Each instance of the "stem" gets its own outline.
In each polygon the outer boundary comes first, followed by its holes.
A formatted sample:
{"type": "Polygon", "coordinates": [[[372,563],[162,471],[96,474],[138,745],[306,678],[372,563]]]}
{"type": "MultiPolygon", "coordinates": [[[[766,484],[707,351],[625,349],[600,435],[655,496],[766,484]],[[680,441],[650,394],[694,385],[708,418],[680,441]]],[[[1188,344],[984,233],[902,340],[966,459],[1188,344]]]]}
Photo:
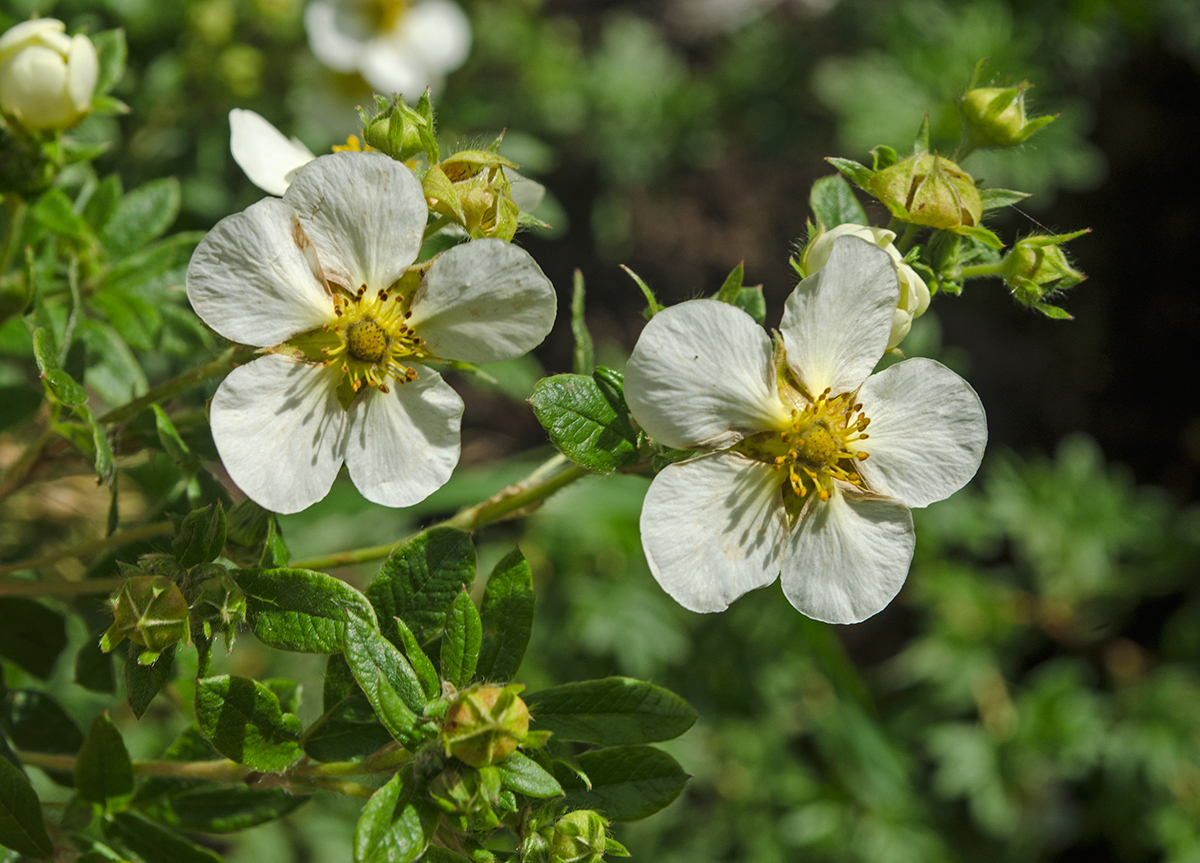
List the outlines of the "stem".
{"type": "Polygon", "coordinates": [[[1002,262],[991,264],[978,264],[961,267],[960,272],[960,276],[965,279],[974,278],[987,277],[991,276],[1000,277],[1002,272],[1002,262]]]}
{"type": "Polygon", "coordinates": [[[105,424],[120,422],[157,403],[169,398],[203,380],[229,370],[239,363],[248,361],[258,349],[248,346],[233,346],[213,360],[193,370],[186,372],[151,389],[144,395],[116,408],[99,418],[99,422],[105,424]]]}
{"type": "Polygon", "coordinates": [[[910,223],[906,223],[903,232],[895,244],[898,251],[902,256],[907,253],[917,233],[920,229],[920,226],[910,223]]]}
{"type": "MultiPolygon", "coordinates": [[[[518,516],[522,510],[543,500],[552,494],[589,473],[588,469],[572,464],[562,467],[567,461],[562,455],[556,455],[532,472],[526,479],[509,486],[487,500],[459,511],[456,515],[437,524],[433,527],[452,527],[467,531],[472,531],[505,518],[518,516]]],[[[396,542],[291,562],[291,567],[322,570],[385,558],[407,541],[407,537],[396,542]]]]}
{"type": "Polygon", "coordinates": [[[28,446],[15,463],[11,465],[0,484],[0,502],[20,488],[30,472],[41,458],[43,450],[54,435],[52,422],[34,442],[28,446]]]}
{"type": "MultiPolygon", "coordinates": [[[[27,569],[38,569],[68,558],[83,557],[137,541],[172,534],[174,525],[168,521],[154,523],[135,528],[101,539],[70,547],[36,558],[0,565],[0,576],[27,569]]],[[[114,588],[99,586],[112,580],[95,579],[76,582],[44,583],[40,582],[0,582],[0,595],[68,595],[105,592],[114,588]]],[[[119,579],[118,584],[125,580],[119,579]]]]}
{"type": "Polygon", "coordinates": [[[26,202],[13,192],[4,196],[4,202],[7,216],[3,249],[0,253],[0,276],[6,273],[10,265],[18,247],[23,226],[28,209],[26,202]]]}

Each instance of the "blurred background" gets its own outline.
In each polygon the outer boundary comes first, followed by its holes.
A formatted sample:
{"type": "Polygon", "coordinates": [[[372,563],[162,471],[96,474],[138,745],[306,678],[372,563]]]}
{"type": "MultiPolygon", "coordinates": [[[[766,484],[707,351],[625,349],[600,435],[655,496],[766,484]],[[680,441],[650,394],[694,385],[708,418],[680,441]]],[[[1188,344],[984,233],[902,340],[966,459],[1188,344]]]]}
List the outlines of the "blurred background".
{"type": "MultiPolygon", "coordinates": [[[[835,155],[863,161],[876,143],[905,150],[927,112],[936,148],[951,153],[959,135],[955,105],[980,57],[996,82],[1030,80],[1029,108],[1062,116],[1015,152],[973,154],[963,166],[989,185],[1035,193],[988,222],[1005,240],[1036,231],[1094,230],[1068,247],[1088,279],[1065,299],[1074,322],[1047,320],[1013,304],[1000,281],[971,281],[961,297],[937,297],[902,349],[941,359],[971,380],[987,408],[992,439],[981,475],[965,492],[917,514],[918,553],[906,588],[888,610],[858,627],[832,628],[798,616],[774,586],[741,599],[724,615],[698,616],[676,607],[649,577],[636,531],[645,477],[585,479],[523,522],[488,529],[478,537],[484,572],[517,540],[534,567],[540,614],[521,678],[532,687],[584,677],[626,673],[675,688],[702,712],[700,724],[670,748],[695,779],[663,814],[617,832],[639,861],[1200,861],[1200,374],[1200,292],[1195,265],[1200,208],[1194,171],[1200,142],[1200,5],[1193,0],[545,0],[463,0],[473,35],[469,57],[436,92],[443,152],[506,135],[502,150],[549,191],[536,214],[551,226],[519,237],[568,301],[573,269],[582,270],[600,363],[621,367],[641,328],[644,299],[618,265],[627,263],[669,303],[712,292],[740,260],[749,284],[763,283],[771,325],[795,282],[787,258],[806,231],[808,189],[835,155]]],[[[262,197],[229,156],[228,110],[251,108],[319,154],[360,130],[354,106],[370,104],[372,87],[355,72],[331,72],[309,50],[302,0],[0,0],[0,30],[34,14],[58,16],[72,29],[126,28],[130,69],[114,93],[133,109],[121,119],[89,117],[77,135],[113,144],[96,169],[120,174],[126,188],[168,174],[182,181],[183,211],[173,230],[201,230],[262,197]]],[[[348,483],[283,526],[294,558],[386,542],[496,490],[550,452],[524,397],[541,374],[570,371],[571,336],[564,320],[534,357],[455,382],[466,398],[463,462],[450,484],[416,508],[398,512],[366,504],[348,483]]],[[[290,818],[214,843],[231,861],[347,861],[356,803],[322,798],[290,818]]],[[[282,673],[308,682],[307,720],[318,714],[321,664],[310,657],[266,656],[246,637],[228,661],[248,674],[282,673]]],[[[116,711],[137,757],[152,757],[186,719],[162,698],[140,723],[116,711]]],[[[80,724],[112,702],[72,686],[68,667],[50,681],[80,724]]],[[[90,505],[82,492],[38,517],[68,533],[90,505]]],[[[338,573],[362,585],[374,569],[338,573]]],[[[864,200],[877,226],[887,213],[864,200]]]]}

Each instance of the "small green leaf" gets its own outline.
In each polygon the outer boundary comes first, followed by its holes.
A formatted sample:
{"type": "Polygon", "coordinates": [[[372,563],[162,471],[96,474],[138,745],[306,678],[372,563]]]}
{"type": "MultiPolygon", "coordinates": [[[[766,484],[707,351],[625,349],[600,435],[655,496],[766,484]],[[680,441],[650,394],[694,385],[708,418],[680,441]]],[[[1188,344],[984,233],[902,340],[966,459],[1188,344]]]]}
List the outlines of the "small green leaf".
{"type": "Polygon", "coordinates": [[[410,863],[420,858],[431,842],[440,817],[417,799],[406,786],[406,782],[411,783],[411,775],[407,771],[397,774],[385,785],[374,793],[363,808],[355,829],[353,843],[353,863],[410,863]]]}
{"type": "Polygon", "coordinates": [[[1000,249],[1004,247],[1003,241],[988,229],[981,226],[974,227],[959,227],[952,229],[957,233],[974,239],[986,246],[993,249],[1000,249]]]}
{"type": "Polygon", "coordinates": [[[237,570],[230,573],[246,595],[248,623],[258,639],[269,646],[288,651],[331,654],[343,651],[347,614],[375,626],[374,612],[364,596],[344,582],[320,572],[298,569],[278,568],[237,570]]]}
{"type": "Polygon", "coordinates": [[[40,196],[30,208],[29,213],[40,225],[55,233],[77,239],[84,239],[91,236],[91,229],[82,216],[76,212],[72,202],[61,189],[52,188],[40,196]]]}
{"type": "Polygon", "coordinates": [[[502,787],[527,796],[539,798],[557,797],[564,793],[561,784],[547,771],[529,757],[518,751],[496,765],[501,777],[502,787]]]}
{"type": "Polygon", "coordinates": [[[647,302],[647,306],[645,317],[649,319],[662,310],[664,307],[660,304],[652,290],[644,280],[625,265],[620,266],[634,281],[642,292],[647,302]]]}
{"type": "Polygon", "coordinates": [[[44,380],[55,397],[64,404],[71,407],[76,407],[84,404],[87,399],[87,394],[83,387],[66,372],[57,368],[43,374],[44,380]]]}
{"type": "Polygon", "coordinates": [[[83,213],[93,231],[100,231],[111,216],[123,193],[120,177],[115,173],[100,180],[92,194],[84,204],[83,213]]]}
{"type": "Polygon", "coordinates": [[[556,739],[584,742],[603,745],[646,743],[673,739],[688,730],[696,721],[698,714],[685,700],[667,689],[648,683],[624,677],[611,677],[604,679],[571,683],[528,694],[524,699],[529,708],[536,729],[551,731],[556,739]]]}
{"type": "Polygon", "coordinates": [[[483,635],[476,675],[478,679],[495,682],[506,682],[515,677],[531,637],[535,601],[530,567],[520,550],[515,549],[496,564],[487,582],[481,608],[481,616],[483,635]]]}
{"type": "Polygon", "coordinates": [[[433,528],[416,536],[391,555],[366,591],[366,595],[377,612],[383,634],[394,643],[399,643],[399,634],[393,620],[397,617],[403,619],[420,643],[425,644],[435,637],[444,627],[447,611],[459,592],[473,582],[475,574],[475,550],[468,533],[452,528],[433,528]]]}
{"type": "Polygon", "coordinates": [[[546,430],[552,442],[568,457],[592,471],[606,474],[637,461],[637,435],[630,423],[623,401],[603,392],[595,378],[578,375],[556,375],[539,381],[534,387],[530,402],[539,421],[546,430]]]}
{"type": "Polygon", "coordinates": [[[895,164],[898,160],[898,154],[892,147],[885,145],[878,145],[870,151],[873,158],[873,170],[877,172],[881,171],[895,164]]]}
{"type": "Polygon", "coordinates": [[[149,242],[164,233],[175,220],[180,208],[181,194],[179,182],[174,178],[167,177],[150,181],[125,195],[120,199],[100,235],[101,242],[111,258],[121,258],[139,250],[149,242]]]}
{"type": "Polygon", "coordinates": [[[465,587],[455,599],[448,615],[441,645],[440,668],[442,678],[449,681],[459,688],[464,688],[473,676],[478,662],[482,636],[481,617],[465,587]]]}
{"type": "Polygon", "coordinates": [[[1073,316],[1064,309],[1042,302],[1036,302],[1032,306],[1048,318],[1059,320],[1074,320],[1073,316]]]}
{"type": "Polygon", "coordinates": [[[250,788],[240,785],[228,786],[215,783],[206,783],[198,787],[185,787],[138,807],[146,815],[156,821],[179,830],[221,833],[238,832],[283,817],[308,802],[311,797],[280,788],[250,788]]]}
{"type": "Polygon", "coordinates": [[[4,759],[0,757],[0,845],[23,855],[40,859],[50,858],[54,851],[54,846],[46,832],[39,800],[22,771],[4,759]]]}
{"type": "Polygon", "coordinates": [[[743,287],[735,300],[734,304],[750,315],[760,326],[765,324],[766,314],[766,304],[761,285],[749,287],[743,287]]]}
{"type": "Polygon", "coordinates": [[[810,194],[809,203],[815,217],[823,229],[829,230],[839,225],[849,223],[861,225],[869,225],[869,221],[863,208],[846,179],[839,174],[821,178],[814,182],[810,194]]]}
{"type": "Polygon", "coordinates": [[[104,713],[94,720],[88,735],[79,751],[75,768],[75,783],[80,798],[103,806],[106,811],[113,811],[121,807],[132,796],[134,788],[133,772],[129,756],[120,733],[104,713]]]}
{"type": "Polygon", "coordinates": [[[162,318],[156,306],[141,297],[113,290],[102,290],[91,296],[91,305],[106,317],[113,329],[129,346],[137,350],[146,351],[153,349],[157,335],[162,325],[162,318]]]}
{"type": "Polygon", "coordinates": [[[104,823],[105,836],[131,851],[146,863],[223,863],[220,857],[208,850],[194,844],[175,832],[151,822],[140,816],[130,812],[119,812],[111,820],[104,823]]]}
{"type": "Polygon", "coordinates": [[[200,467],[199,461],[188,445],[183,440],[173,422],[160,405],[156,403],[151,406],[155,415],[156,429],[160,443],[165,451],[188,476],[194,475],[200,467]]]}
{"type": "Polygon", "coordinates": [[[113,29],[98,33],[90,37],[97,53],[99,64],[99,73],[95,89],[97,95],[108,94],[120,79],[125,69],[128,52],[124,29],[113,29]]]}
{"type": "Polygon", "coordinates": [[[198,564],[211,562],[219,556],[224,546],[226,537],[226,516],[222,505],[219,501],[202,509],[192,510],[182,521],[172,543],[173,554],[183,567],[190,568],[198,564]]]}
{"type": "Polygon", "coordinates": [[[674,758],[661,750],[648,746],[619,746],[585,752],[577,757],[578,766],[591,782],[590,791],[575,772],[562,765],[556,765],[555,774],[566,793],[565,805],[569,809],[594,809],[612,821],[631,821],[643,819],[662,809],[677,797],[689,778],[674,758]]]}
{"type": "Polygon", "coordinates": [[[582,272],[576,268],[574,275],[573,291],[571,307],[571,327],[574,340],[574,349],[572,369],[575,374],[587,375],[591,373],[594,367],[594,348],[593,341],[585,320],[585,285],[582,272]]]}
{"type": "Polygon", "coordinates": [[[347,625],[345,655],[351,672],[382,721],[395,734],[398,728],[405,739],[411,739],[416,715],[424,712],[425,704],[424,691],[411,665],[394,645],[379,633],[359,619],[351,617],[347,625]],[[387,693],[382,690],[389,690],[398,695],[403,705],[407,707],[409,715],[398,714],[392,723],[381,709],[392,705],[384,703],[387,693]]]}
{"type": "Polygon", "coordinates": [[[717,301],[735,305],[743,287],[744,277],[744,261],[738,264],[729,274],[724,281],[722,286],[713,297],[717,301]]]}
{"type": "Polygon", "coordinates": [[[128,297],[145,290],[146,286],[154,283],[175,270],[186,266],[193,251],[204,235],[200,230],[178,233],[155,242],[113,264],[103,278],[101,285],[102,293],[118,293],[128,297]]]}
{"type": "Polygon", "coordinates": [[[128,699],[135,716],[141,718],[153,699],[171,677],[174,664],[175,644],[164,650],[151,665],[144,665],[138,662],[137,651],[131,650],[124,666],[124,673],[127,687],[128,699]]]}
{"type": "Polygon", "coordinates": [[[397,618],[396,623],[399,633],[404,653],[417,676],[427,699],[432,700],[438,697],[441,692],[440,678],[433,663],[425,653],[409,628],[401,619],[397,618]]]}
{"type": "Polygon", "coordinates": [[[10,660],[29,673],[44,680],[48,678],[67,640],[64,620],[61,616],[40,603],[30,599],[15,597],[0,597],[0,655],[10,660]]]}
{"type": "Polygon", "coordinates": [[[1028,193],[1002,189],[987,188],[979,190],[983,208],[986,211],[1012,205],[1032,196],[1028,193]]]}
{"type": "Polygon", "coordinates": [[[866,188],[874,172],[859,163],[851,160],[835,157],[827,157],[826,161],[833,165],[836,169],[861,188],[866,188]]]}
{"type": "Polygon", "coordinates": [[[253,679],[229,675],[198,679],[196,685],[196,717],[198,725],[218,752],[236,762],[262,772],[283,772],[303,755],[299,742],[301,727],[297,717],[282,712],[276,696],[264,685],[253,679]]]}

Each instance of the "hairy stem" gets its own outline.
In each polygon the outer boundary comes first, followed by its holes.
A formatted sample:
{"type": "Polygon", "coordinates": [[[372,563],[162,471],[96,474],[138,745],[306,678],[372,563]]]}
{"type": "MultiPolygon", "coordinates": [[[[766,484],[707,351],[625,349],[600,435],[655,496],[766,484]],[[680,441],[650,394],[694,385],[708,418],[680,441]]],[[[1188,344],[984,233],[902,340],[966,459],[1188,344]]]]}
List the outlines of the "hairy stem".
{"type": "Polygon", "coordinates": [[[236,365],[250,360],[258,349],[247,346],[233,346],[221,353],[218,357],[203,365],[156,386],[151,389],[144,395],[116,408],[100,417],[98,421],[104,424],[120,422],[157,403],[169,399],[197,383],[231,369],[236,365]]]}
{"type": "Polygon", "coordinates": [[[1002,263],[996,263],[992,264],[979,264],[965,266],[960,269],[960,276],[965,279],[987,277],[1000,277],[1002,270],[1002,263]]]}
{"type": "MultiPolygon", "coordinates": [[[[0,565],[0,576],[27,569],[38,569],[68,558],[81,558],[137,541],[171,534],[175,528],[170,521],[164,521],[138,527],[101,539],[62,549],[40,557],[0,565]]],[[[69,595],[106,592],[114,588],[101,586],[113,579],[98,579],[76,582],[0,582],[0,595],[69,595]]]]}
{"type": "Polygon", "coordinates": [[[896,242],[896,248],[902,256],[907,253],[921,226],[910,223],[906,223],[902,233],[896,242]]]}

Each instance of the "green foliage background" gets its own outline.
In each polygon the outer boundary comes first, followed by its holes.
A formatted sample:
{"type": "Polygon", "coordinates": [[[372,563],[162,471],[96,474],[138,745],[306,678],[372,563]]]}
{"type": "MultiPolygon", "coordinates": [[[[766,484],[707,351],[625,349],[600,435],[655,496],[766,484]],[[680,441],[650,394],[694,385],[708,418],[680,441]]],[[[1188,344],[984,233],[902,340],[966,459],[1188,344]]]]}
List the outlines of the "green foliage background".
{"type": "MultiPolygon", "coordinates": [[[[977,383],[992,421],[992,448],[979,479],[952,499],[917,513],[918,551],[906,590],[887,612],[859,626],[837,630],[799,617],[774,587],[743,598],[722,616],[682,611],[653,583],[641,553],[636,523],[647,480],[630,476],[586,478],[525,519],[479,535],[480,568],[487,570],[519,541],[539,590],[533,641],[518,678],[533,689],[590,676],[628,674],[673,688],[701,711],[700,724],[667,748],[694,777],[681,798],[655,818],[617,831],[636,859],[663,861],[1197,861],[1200,850],[1200,512],[1194,510],[1197,406],[1188,372],[1160,401],[1144,390],[1103,388],[1152,373],[1119,310],[1153,296],[1160,320],[1192,319],[1196,302],[1173,291],[1180,271],[1155,270],[1139,300],[1113,273],[1139,272],[1100,247],[1126,246],[1126,260],[1153,246],[1159,173],[1128,171],[1133,126],[1103,126],[1184,112],[1160,95],[1165,79],[1195,91],[1200,55],[1200,8],[1186,0],[1038,2],[987,0],[760,4],[754,13],[706,26],[699,11],[733,3],[468,2],[476,46],[438,103],[443,139],[471,143],[509,128],[503,151],[551,191],[538,215],[553,226],[523,240],[567,298],[572,267],[584,268],[598,359],[619,367],[638,330],[639,295],[615,265],[626,260],[672,300],[713,291],[738,259],[765,285],[771,324],[787,291],[786,248],[802,234],[808,184],[829,171],[821,156],[861,157],[875,143],[903,146],[928,111],[935,141],[948,148],[958,132],[953,100],[980,56],[994,75],[1033,79],[1032,104],[1063,116],[1021,151],[980,156],[968,166],[992,186],[1036,192],[1028,209],[1037,220],[1074,218],[1108,233],[1078,251],[1094,282],[1077,288],[1076,324],[1013,318],[995,283],[976,284],[961,298],[939,298],[904,350],[941,359],[977,383]],[[1109,100],[1135,89],[1148,67],[1160,72],[1138,112],[1114,113],[1109,100]],[[1091,388],[1060,372],[1096,359],[1124,366],[1091,388]],[[1089,197],[1111,173],[1123,198],[1089,197]]],[[[4,0],[0,30],[37,11],[92,30],[126,28],[130,69],[115,91],[132,113],[86,119],[78,137],[111,146],[97,163],[164,218],[148,237],[107,236],[83,253],[109,304],[79,329],[79,349],[104,359],[83,382],[111,408],[215,351],[213,339],[183,313],[182,270],[198,231],[261,197],[228,156],[228,109],[253,108],[319,153],[358,130],[353,106],[371,98],[361,79],[326,73],[305,47],[300,0],[4,0]],[[128,302],[106,256],[123,257],[168,230],[144,307],[128,302]]],[[[307,512],[281,520],[294,559],[391,541],[524,475],[546,439],[524,402],[540,374],[569,371],[571,339],[564,319],[537,358],[502,366],[469,390],[463,464],[450,484],[418,506],[399,512],[366,505],[347,482],[307,512]]],[[[3,504],[0,551],[6,561],[102,534],[110,497],[88,484],[82,464],[3,504]]],[[[321,794],[297,815],[219,840],[229,861],[346,860],[358,803],[321,794]]],[[[29,439],[37,373],[23,324],[0,327],[0,445],[10,450],[29,439]]],[[[76,622],[62,636],[70,646],[53,669],[4,665],[4,686],[52,692],[81,730],[112,700],[74,684],[71,658],[90,635],[76,622]]],[[[148,519],[190,508],[180,473],[161,454],[127,466],[123,512],[148,519]]],[[[219,670],[303,682],[302,720],[317,716],[323,659],[266,652],[245,638],[219,670]]],[[[191,684],[185,674],[139,721],[120,709],[111,713],[134,757],[156,757],[182,727],[191,684]]],[[[214,459],[197,391],[173,423],[196,458],[214,459]]],[[[1199,221],[1191,194],[1174,197],[1177,242],[1192,242],[1199,221]]],[[[125,432],[134,440],[158,440],[146,415],[125,432]]],[[[364,567],[341,573],[360,588],[374,573],[364,567]]],[[[1027,233],[1029,223],[1010,213],[1008,229],[1027,233]]],[[[67,799],[39,774],[38,791],[67,799]]],[[[65,182],[72,195],[89,181],[82,174],[65,182]]]]}

